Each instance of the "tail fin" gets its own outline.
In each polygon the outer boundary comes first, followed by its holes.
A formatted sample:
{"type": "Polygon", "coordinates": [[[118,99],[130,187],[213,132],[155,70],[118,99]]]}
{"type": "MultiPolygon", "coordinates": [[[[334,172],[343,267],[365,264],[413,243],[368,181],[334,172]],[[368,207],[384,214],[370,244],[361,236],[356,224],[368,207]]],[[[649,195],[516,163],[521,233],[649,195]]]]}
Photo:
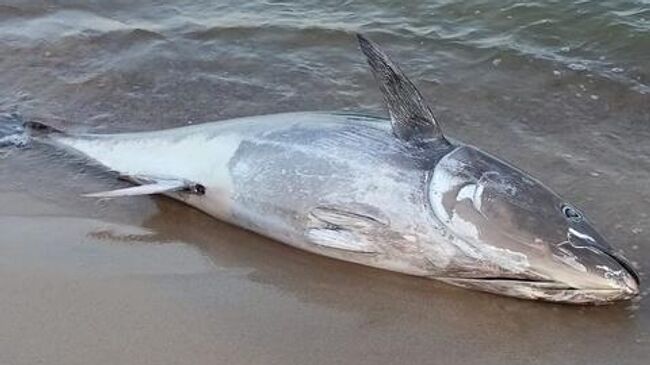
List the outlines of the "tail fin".
{"type": "Polygon", "coordinates": [[[40,136],[52,134],[63,134],[65,133],[61,130],[39,121],[28,121],[23,123],[23,126],[30,136],[40,136]]]}
{"type": "Polygon", "coordinates": [[[24,121],[22,116],[17,113],[14,112],[10,113],[0,113],[0,150],[15,148],[29,147],[31,139],[44,139],[44,137],[56,134],[65,134],[65,132],[42,122],[34,120],[24,121]]]}

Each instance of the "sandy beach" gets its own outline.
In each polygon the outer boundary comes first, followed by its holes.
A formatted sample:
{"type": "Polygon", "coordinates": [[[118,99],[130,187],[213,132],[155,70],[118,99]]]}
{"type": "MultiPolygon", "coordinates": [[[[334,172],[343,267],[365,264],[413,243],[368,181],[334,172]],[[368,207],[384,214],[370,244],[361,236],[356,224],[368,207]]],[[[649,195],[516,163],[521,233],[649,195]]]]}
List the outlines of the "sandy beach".
{"type": "Polygon", "coordinates": [[[403,361],[479,364],[518,363],[642,363],[650,342],[647,316],[638,304],[625,303],[604,307],[579,307],[528,302],[458,289],[431,281],[352,265],[304,253],[222,223],[163,197],[147,202],[133,225],[77,216],[79,212],[48,208],[48,202],[18,195],[1,194],[2,206],[21,200],[23,207],[19,215],[2,214],[0,224],[2,232],[0,267],[2,344],[1,362],[7,364],[115,364],[168,364],[181,363],[288,364],[345,362],[387,364],[403,361]]]}
{"type": "Polygon", "coordinates": [[[530,7],[513,3],[497,9],[476,1],[406,7],[393,4],[307,2],[296,6],[272,2],[222,3],[178,1],[131,4],[19,1],[0,7],[0,111],[16,111],[26,119],[40,116],[68,130],[104,132],[152,130],[241,116],[300,110],[343,110],[385,115],[381,97],[351,34],[361,30],[386,47],[421,88],[448,134],[478,146],[524,168],[585,210],[606,237],[630,258],[641,274],[642,297],[602,308],[530,302],[455,288],[438,282],[359,266],[308,254],[229,225],[165,197],[142,197],[108,200],[84,198],[80,195],[128,185],[43,144],[0,152],[0,365],[204,364],[646,364],[650,355],[650,306],[646,273],[650,264],[650,123],[647,39],[647,6],[629,1],[530,7]],[[552,27],[537,22],[550,18],[552,27]]]}

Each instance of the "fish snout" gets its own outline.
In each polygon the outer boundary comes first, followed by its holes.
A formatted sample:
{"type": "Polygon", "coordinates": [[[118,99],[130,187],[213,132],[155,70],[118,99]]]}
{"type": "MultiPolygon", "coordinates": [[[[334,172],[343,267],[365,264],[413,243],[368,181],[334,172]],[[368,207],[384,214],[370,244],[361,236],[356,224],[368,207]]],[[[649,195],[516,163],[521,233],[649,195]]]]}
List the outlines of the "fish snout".
{"type": "Polygon", "coordinates": [[[573,241],[558,245],[558,249],[554,253],[554,259],[562,264],[563,269],[555,271],[556,275],[552,275],[555,280],[563,283],[580,292],[593,298],[594,302],[607,302],[632,299],[640,293],[640,281],[639,276],[635,269],[622,255],[615,253],[607,246],[594,245],[590,242],[583,244],[573,241]]]}
{"type": "Polygon", "coordinates": [[[618,264],[618,269],[621,273],[616,282],[616,287],[623,295],[627,295],[629,299],[636,296],[640,293],[640,280],[639,275],[631,264],[622,255],[605,252],[608,256],[618,264]]]}

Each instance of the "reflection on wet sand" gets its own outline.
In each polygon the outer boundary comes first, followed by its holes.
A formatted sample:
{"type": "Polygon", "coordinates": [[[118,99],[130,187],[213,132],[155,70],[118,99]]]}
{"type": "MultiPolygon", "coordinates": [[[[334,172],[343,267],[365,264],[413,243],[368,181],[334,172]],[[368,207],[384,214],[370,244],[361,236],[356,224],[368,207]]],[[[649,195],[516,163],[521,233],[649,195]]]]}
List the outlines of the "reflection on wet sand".
{"type": "MultiPolygon", "coordinates": [[[[165,198],[155,199],[158,211],[143,221],[142,227],[156,233],[137,236],[91,232],[90,235],[105,240],[162,244],[183,242],[197,248],[219,268],[246,272],[246,280],[270,286],[283,294],[290,295],[305,303],[316,304],[338,312],[350,313],[362,317],[368,328],[379,327],[398,321],[404,326],[416,326],[446,333],[482,336],[486,349],[506,343],[519,347],[531,346],[529,334],[534,334],[539,329],[569,323],[578,330],[593,333],[601,331],[603,336],[629,337],[636,333],[637,321],[628,309],[630,303],[621,303],[604,307],[582,307],[529,302],[459,289],[431,280],[392,273],[342,262],[299,251],[272,240],[216,220],[190,208],[165,198]]],[[[580,341],[577,332],[565,340],[580,341]]],[[[541,350],[545,344],[543,340],[534,345],[541,350]]],[[[561,340],[556,336],[548,347],[561,340]]]]}

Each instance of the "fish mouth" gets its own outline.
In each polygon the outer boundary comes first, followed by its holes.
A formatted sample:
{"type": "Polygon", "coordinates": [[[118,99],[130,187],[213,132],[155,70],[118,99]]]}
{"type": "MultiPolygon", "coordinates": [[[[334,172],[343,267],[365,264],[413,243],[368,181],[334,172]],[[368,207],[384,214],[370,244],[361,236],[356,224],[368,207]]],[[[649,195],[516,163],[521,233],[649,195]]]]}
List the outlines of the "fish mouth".
{"type": "Polygon", "coordinates": [[[524,278],[502,277],[462,277],[458,278],[448,277],[436,277],[435,279],[450,283],[458,286],[477,285],[483,285],[487,288],[493,286],[506,287],[525,286],[533,288],[541,288],[561,290],[574,290],[578,289],[564,283],[548,280],[524,278]]]}
{"type": "Polygon", "coordinates": [[[460,287],[523,299],[538,300],[560,303],[575,304],[589,304],[596,305],[609,304],[614,302],[632,299],[639,294],[639,286],[624,286],[619,288],[607,287],[588,287],[578,288],[559,281],[525,278],[501,277],[463,277],[459,278],[445,277],[436,277],[435,279],[460,287]]]}
{"type": "Polygon", "coordinates": [[[632,265],[625,259],[623,257],[607,251],[601,251],[606,255],[620,265],[634,281],[634,285],[632,285],[636,287],[637,295],[639,290],[640,282],[640,278],[638,274],[632,265]]]}
{"type": "Polygon", "coordinates": [[[639,276],[634,268],[626,259],[610,250],[591,246],[587,248],[582,252],[575,253],[582,258],[584,266],[582,271],[575,272],[558,266],[553,270],[546,270],[546,275],[538,274],[532,270],[515,274],[498,275],[492,276],[475,272],[474,274],[434,278],[450,284],[466,288],[519,298],[573,304],[605,304],[632,299],[640,294],[640,281],[639,276]]]}

